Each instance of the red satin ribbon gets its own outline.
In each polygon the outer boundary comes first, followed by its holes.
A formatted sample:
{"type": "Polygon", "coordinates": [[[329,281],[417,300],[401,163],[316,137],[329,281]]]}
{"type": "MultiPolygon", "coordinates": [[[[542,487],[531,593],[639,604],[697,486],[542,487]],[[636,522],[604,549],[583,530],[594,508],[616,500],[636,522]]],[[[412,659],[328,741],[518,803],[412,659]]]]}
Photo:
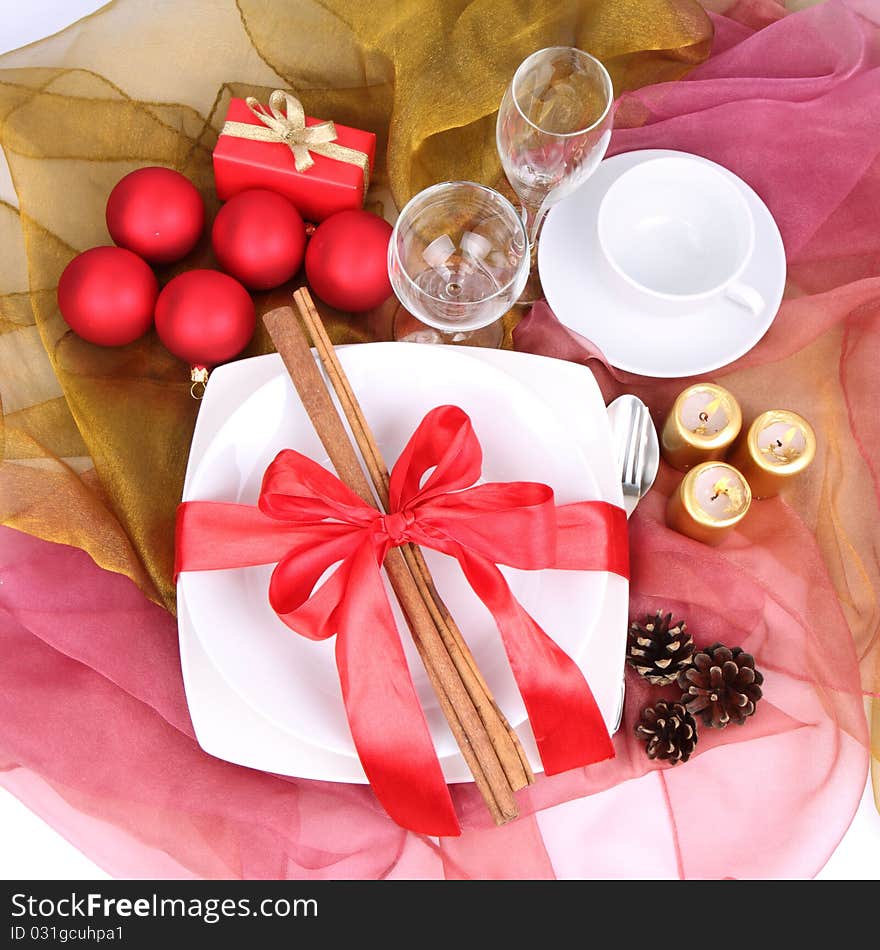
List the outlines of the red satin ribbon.
{"type": "Polygon", "coordinates": [[[185,502],[177,509],[176,572],[225,569],[278,562],[270,581],[269,601],[283,622],[299,634],[318,641],[336,635],[336,658],[351,735],[370,783],[389,815],[401,826],[429,835],[457,835],[460,829],[407,664],[379,570],[390,547],[410,542],[456,557],[474,591],[493,614],[525,705],[545,771],[551,775],[614,756],[612,743],[592,694],[579,668],[535,622],[513,596],[497,564],[528,570],[549,568],[610,571],[628,578],[628,544],[625,514],[620,508],[603,502],[585,502],[555,507],[552,488],[529,482],[475,484],[481,475],[482,451],[467,415],[459,408],[444,405],[427,413],[391,472],[389,514],[369,506],[324,467],[292,450],[281,451],[265,472],[258,507],[210,502],[185,502]],[[334,563],[339,565],[316,591],[317,581],[334,563]]]}

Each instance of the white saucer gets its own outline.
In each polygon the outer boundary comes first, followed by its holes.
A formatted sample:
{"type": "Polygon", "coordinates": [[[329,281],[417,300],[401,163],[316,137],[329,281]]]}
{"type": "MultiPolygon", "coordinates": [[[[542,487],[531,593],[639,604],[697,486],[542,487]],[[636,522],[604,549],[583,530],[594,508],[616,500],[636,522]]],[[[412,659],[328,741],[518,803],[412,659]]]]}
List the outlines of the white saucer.
{"type": "Polygon", "coordinates": [[[773,321],[782,298],[786,274],[785,251],[777,225],[765,204],[745,182],[724,167],[698,156],[689,156],[723,171],[743,191],[755,221],[755,250],[740,280],[758,290],[765,302],[765,309],[755,317],[730,300],[720,296],[694,310],[671,315],[657,315],[625,292],[604,262],[598,241],[597,222],[598,208],[607,189],[625,170],[651,159],[688,154],[671,150],[650,149],[623,153],[603,161],[592,177],[579,190],[549,211],[539,245],[539,269],[547,302],[561,322],[595,344],[615,368],[646,376],[672,378],[708,373],[737,359],[757,344],[773,321]]]}

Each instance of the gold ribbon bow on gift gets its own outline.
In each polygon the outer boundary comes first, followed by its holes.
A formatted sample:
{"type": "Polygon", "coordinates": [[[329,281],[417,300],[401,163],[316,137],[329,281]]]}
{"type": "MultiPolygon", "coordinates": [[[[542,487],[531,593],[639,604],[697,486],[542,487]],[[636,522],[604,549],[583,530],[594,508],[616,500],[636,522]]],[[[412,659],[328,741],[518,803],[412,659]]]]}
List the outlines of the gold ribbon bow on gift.
{"type": "Polygon", "coordinates": [[[269,98],[268,111],[253,97],[247,97],[244,102],[262,125],[256,125],[226,120],[220,134],[265,142],[284,143],[292,150],[296,171],[303,173],[314,165],[313,153],[360,167],[363,173],[363,189],[365,197],[369,184],[369,160],[365,153],[337,144],[337,135],[334,122],[330,120],[306,127],[304,110],[301,103],[293,94],[280,90],[274,90],[269,98]]]}

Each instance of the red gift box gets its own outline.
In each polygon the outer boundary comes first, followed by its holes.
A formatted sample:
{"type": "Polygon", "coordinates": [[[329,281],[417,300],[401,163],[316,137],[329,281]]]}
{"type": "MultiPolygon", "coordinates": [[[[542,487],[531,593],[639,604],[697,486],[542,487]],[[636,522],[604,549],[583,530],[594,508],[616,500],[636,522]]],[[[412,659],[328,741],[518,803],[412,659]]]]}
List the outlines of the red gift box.
{"type": "MultiPolygon", "coordinates": [[[[224,201],[242,191],[253,188],[265,188],[279,193],[290,199],[306,220],[318,222],[338,211],[362,207],[375,157],[376,137],[373,133],[304,116],[300,104],[292,95],[278,92],[271,97],[269,110],[262,109],[252,100],[233,98],[230,103],[224,128],[212,153],[217,196],[224,201]],[[336,132],[331,142],[310,144],[308,130],[325,125],[336,132]],[[237,126],[252,126],[263,140],[254,140],[229,133],[237,126]],[[349,161],[330,156],[323,152],[347,154],[349,161]],[[289,141],[300,147],[297,154],[289,141]],[[284,110],[277,107],[283,102],[287,102],[284,110]]],[[[316,138],[327,138],[333,133],[325,130],[325,134],[316,138]]]]}

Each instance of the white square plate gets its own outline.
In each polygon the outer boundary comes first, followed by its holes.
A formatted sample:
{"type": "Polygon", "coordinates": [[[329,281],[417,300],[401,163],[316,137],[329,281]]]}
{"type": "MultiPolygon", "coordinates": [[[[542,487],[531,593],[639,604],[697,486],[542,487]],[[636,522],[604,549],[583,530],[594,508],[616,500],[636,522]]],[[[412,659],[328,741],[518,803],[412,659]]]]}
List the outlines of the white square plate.
{"type": "MultiPolygon", "coordinates": [[[[205,750],[220,758],[275,773],[335,781],[366,781],[347,729],[332,657],[332,643],[312,643],[289,631],[269,609],[266,594],[271,566],[228,571],[186,573],[178,583],[180,646],[187,697],[198,740],[205,750]]],[[[427,409],[446,403],[459,404],[471,417],[483,447],[485,480],[530,479],[550,483],[560,503],[595,498],[622,504],[605,406],[591,373],[584,367],[532,355],[490,350],[379,343],[339,348],[340,357],[390,465],[427,409]]],[[[214,371],[203,401],[190,454],[183,498],[255,503],[263,470],[281,447],[293,447],[330,467],[277,354],[231,363],[214,371]]],[[[628,612],[628,584],[616,575],[593,572],[525,572],[503,569],[518,599],[583,668],[606,722],[614,728],[619,710],[628,612]]],[[[522,705],[490,616],[465,584],[455,561],[426,551],[437,585],[456,617],[497,700],[519,732],[536,772],[540,765],[522,705]]],[[[447,781],[469,781],[469,776],[406,634],[404,644],[447,781]]]]}

